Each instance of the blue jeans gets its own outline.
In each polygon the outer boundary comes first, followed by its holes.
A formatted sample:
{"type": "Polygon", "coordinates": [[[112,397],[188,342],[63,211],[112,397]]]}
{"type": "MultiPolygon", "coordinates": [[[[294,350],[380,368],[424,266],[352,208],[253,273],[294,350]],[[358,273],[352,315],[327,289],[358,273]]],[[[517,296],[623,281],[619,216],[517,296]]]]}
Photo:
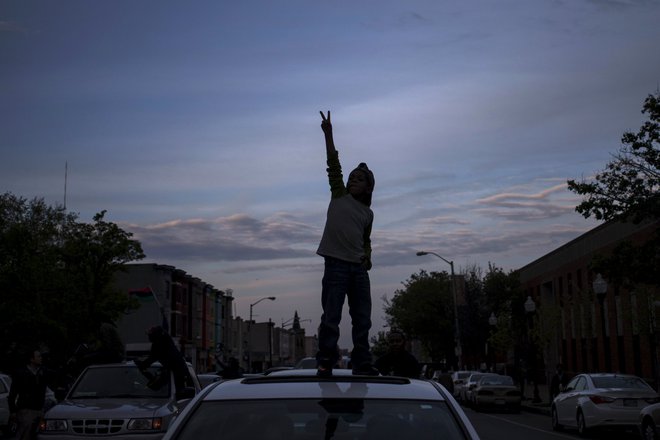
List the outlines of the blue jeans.
{"type": "Polygon", "coordinates": [[[325,268],[322,283],[322,304],[323,312],[319,329],[319,351],[317,355],[317,361],[333,365],[339,360],[338,343],[340,333],[339,326],[345,298],[348,297],[349,312],[352,322],[352,333],[353,349],[351,355],[351,362],[354,367],[371,362],[371,355],[369,349],[369,331],[371,327],[371,305],[370,282],[367,270],[360,263],[353,263],[325,256],[325,268]]]}

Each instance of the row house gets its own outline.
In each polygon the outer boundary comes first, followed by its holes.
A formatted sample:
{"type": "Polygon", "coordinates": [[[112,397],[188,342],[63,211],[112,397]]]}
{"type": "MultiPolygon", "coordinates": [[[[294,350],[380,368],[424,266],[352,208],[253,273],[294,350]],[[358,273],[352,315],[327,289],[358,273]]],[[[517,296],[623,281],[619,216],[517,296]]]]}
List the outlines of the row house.
{"type": "Polygon", "coordinates": [[[640,286],[628,289],[607,278],[607,274],[593,273],[590,262],[598,255],[608,255],[616,245],[625,240],[635,243],[643,243],[658,229],[658,222],[647,222],[639,224],[610,222],[597,227],[520,269],[520,281],[528,303],[529,317],[537,330],[535,344],[542,346],[533,348],[538,379],[547,380],[554,374],[555,366],[560,363],[568,374],[575,374],[585,372],[617,372],[637,375],[657,386],[660,373],[658,346],[659,329],[657,317],[660,294],[657,286],[640,286]]]}
{"type": "Polygon", "coordinates": [[[151,347],[146,332],[150,327],[161,325],[166,328],[177,346],[198,373],[218,370],[216,359],[226,363],[230,357],[235,357],[246,371],[260,372],[271,366],[293,365],[302,358],[316,353],[318,344],[314,344],[315,337],[306,337],[296,313],[293,323],[289,329],[275,327],[273,322],[251,322],[232,315],[233,293],[230,288],[224,292],[174,266],[153,264],[125,264],[125,270],[116,275],[115,286],[138,302],[138,307],[125,313],[117,323],[119,333],[126,346],[127,359],[146,355],[151,347]]]}

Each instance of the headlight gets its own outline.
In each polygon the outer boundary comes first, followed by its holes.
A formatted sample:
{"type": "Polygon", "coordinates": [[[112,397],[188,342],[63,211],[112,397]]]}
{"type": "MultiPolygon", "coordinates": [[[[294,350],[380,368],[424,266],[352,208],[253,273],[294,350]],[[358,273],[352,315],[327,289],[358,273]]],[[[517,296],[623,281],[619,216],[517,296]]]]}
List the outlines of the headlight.
{"type": "Polygon", "coordinates": [[[39,428],[41,432],[47,432],[66,431],[68,426],[66,420],[54,419],[45,419],[40,422],[39,428]]]}
{"type": "Polygon", "coordinates": [[[162,418],[139,418],[137,419],[130,419],[127,426],[127,430],[160,430],[162,426],[162,418]]]}

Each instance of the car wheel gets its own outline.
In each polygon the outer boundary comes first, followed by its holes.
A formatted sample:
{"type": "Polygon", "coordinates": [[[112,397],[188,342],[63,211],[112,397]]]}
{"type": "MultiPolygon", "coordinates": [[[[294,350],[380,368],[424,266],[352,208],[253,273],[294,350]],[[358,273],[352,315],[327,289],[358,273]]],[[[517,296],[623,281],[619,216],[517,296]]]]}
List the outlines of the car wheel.
{"type": "Polygon", "coordinates": [[[642,432],[641,432],[643,440],[659,440],[660,436],[657,431],[656,427],[652,420],[648,418],[643,421],[642,428],[642,432]]]}
{"type": "Polygon", "coordinates": [[[578,432],[581,437],[587,437],[589,433],[589,429],[586,425],[586,422],[583,414],[582,411],[578,411],[577,416],[577,426],[578,432]]]}
{"type": "Polygon", "coordinates": [[[551,412],[552,427],[554,431],[560,431],[563,429],[563,425],[559,423],[558,419],[558,415],[556,407],[553,406],[551,412]]]}

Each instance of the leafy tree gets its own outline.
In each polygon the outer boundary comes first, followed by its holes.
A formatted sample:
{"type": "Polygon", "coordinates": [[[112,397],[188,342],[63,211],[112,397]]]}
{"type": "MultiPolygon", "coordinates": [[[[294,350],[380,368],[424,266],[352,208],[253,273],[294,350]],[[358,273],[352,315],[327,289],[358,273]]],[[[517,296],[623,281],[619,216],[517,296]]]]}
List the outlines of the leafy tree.
{"type": "Polygon", "coordinates": [[[444,358],[449,359],[454,359],[454,324],[453,297],[451,287],[451,279],[447,272],[427,272],[422,270],[418,273],[413,275],[403,284],[404,288],[396,291],[391,301],[386,300],[385,309],[388,324],[392,328],[398,328],[405,332],[409,338],[419,340],[424,350],[435,360],[444,358]]]}
{"type": "MultiPolygon", "coordinates": [[[[605,170],[597,174],[592,181],[577,182],[573,180],[568,180],[568,189],[585,197],[575,209],[586,218],[593,216],[599,220],[632,221],[636,223],[646,220],[657,221],[660,217],[660,92],[646,98],[642,112],[648,115],[648,119],[641,127],[637,133],[625,132],[622,138],[623,145],[619,151],[607,165],[605,170]]],[[[595,259],[592,265],[593,269],[608,274],[609,279],[620,285],[640,283],[657,285],[660,281],[660,273],[657,269],[660,265],[660,231],[656,229],[656,233],[651,239],[640,245],[627,242],[621,243],[613,252],[611,256],[601,256],[595,259]]]]}
{"type": "Polygon", "coordinates": [[[648,114],[649,120],[645,122],[637,133],[625,132],[622,138],[623,146],[607,165],[605,170],[597,174],[593,181],[577,182],[573,180],[568,181],[569,190],[586,197],[575,209],[586,218],[593,216],[599,220],[626,220],[630,218],[637,222],[649,218],[658,219],[660,215],[660,93],[646,97],[642,113],[648,114]]]}
{"type": "Polygon", "coordinates": [[[124,263],[144,257],[139,242],[130,239],[131,235],[109,222],[103,220],[104,212],[97,214],[92,224],[78,223],[76,214],[68,213],[60,206],[50,207],[40,198],[29,200],[7,193],[0,195],[0,323],[0,369],[11,370],[19,351],[43,344],[59,355],[52,358],[55,362],[64,360],[79,342],[92,342],[99,337],[101,324],[113,322],[129,305],[124,295],[112,291],[113,274],[120,270],[124,263]]]}

